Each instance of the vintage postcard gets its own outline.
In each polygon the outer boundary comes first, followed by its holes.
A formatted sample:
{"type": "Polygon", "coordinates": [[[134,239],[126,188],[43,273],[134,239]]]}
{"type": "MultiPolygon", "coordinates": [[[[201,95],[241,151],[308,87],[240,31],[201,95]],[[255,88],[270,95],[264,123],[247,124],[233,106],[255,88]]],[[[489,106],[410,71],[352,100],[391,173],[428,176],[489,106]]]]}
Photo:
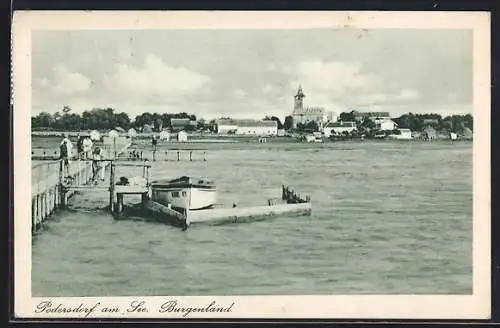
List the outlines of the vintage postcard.
{"type": "Polygon", "coordinates": [[[14,220],[15,317],[24,318],[295,319],[299,318],[346,319],[486,319],[490,317],[490,20],[487,12],[54,12],[20,11],[14,13],[12,34],[13,74],[15,211],[14,220]]]}

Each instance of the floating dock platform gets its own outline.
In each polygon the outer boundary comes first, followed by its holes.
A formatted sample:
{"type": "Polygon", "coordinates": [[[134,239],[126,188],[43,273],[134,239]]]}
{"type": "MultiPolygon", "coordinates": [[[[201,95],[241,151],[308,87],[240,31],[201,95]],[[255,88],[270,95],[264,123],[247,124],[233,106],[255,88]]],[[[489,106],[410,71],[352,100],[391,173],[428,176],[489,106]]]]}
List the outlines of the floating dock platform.
{"type": "MultiPolygon", "coordinates": [[[[178,227],[185,229],[193,224],[209,224],[232,223],[255,221],[262,220],[270,217],[283,215],[294,216],[300,215],[309,216],[312,210],[309,196],[303,198],[295,193],[293,190],[286,186],[282,186],[282,198],[280,203],[275,199],[269,199],[267,205],[245,207],[217,208],[193,211],[179,212],[169,207],[149,199],[143,199],[143,203],[127,208],[127,212],[133,215],[143,216],[178,227]]],[[[122,204],[116,208],[123,209],[122,204]]],[[[121,213],[119,211],[116,215],[120,217],[121,213]]]]}

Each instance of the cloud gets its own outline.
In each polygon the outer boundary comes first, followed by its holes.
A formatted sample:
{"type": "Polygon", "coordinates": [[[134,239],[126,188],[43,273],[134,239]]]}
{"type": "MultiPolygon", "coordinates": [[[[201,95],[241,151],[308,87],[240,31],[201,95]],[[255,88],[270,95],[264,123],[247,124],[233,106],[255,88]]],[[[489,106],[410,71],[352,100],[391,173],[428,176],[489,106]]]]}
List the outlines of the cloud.
{"type": "Polygon", "coordinates": [[[290,74],[292,73],[292,69],[291,65],[286,64],[281,67],[281,72],[285,74],[290,74]]]}
{"type": "Polygon", "coordinates": [[[276,65],[273,63],[268,63],[266,66],[266,70],[269,71],[275,71],[276,69],[276,65]]]}
{"type": "Polygon", "coordinates": [[[391,104],[413,103],[420,98],[421,94],[417,90],[410,88],[401,89],[394,85],[394,81],[384,80],[382,76],[371,73],[365,70],[362,64],[354,62],[350,62],[311,60],[298,63],[295,75],[291,83],[291,87],[297,88],[300,83],[303,87],[306,98],[307,105],[331,107],[374,106],[383,106],[391,104]]]}
{"type": "Polygon", "coordinates": [[[83,92],[87,90],[91,85],[91,80],[82,74],[75,72],[71,72],[65,65],[59,64],[54,67],[53,71],[54,75],[54,79],[51,83],[45,78],[41,78],[40,82],[42,86],[47,86],[49,83],[53,85],[52,89],[55,93],[60,94],[69,95],[83,92]]]}
{"type": "Polygon", "coordinates": [[[448,99],[455,101],[455,100],[459,99],[460,95],[458,93],[454,92],[451,92],[447,94],[448,99]]]}
{"type": "Polygon", "coordinates": [[[400,94],[395,97],[398,100],[414,100],[418,99],[420,95],[419,92],[413,89],[405,89],[401,91],[400,94]]]}
{"type": "Polygon", "coordinates": [[[108,91],[117,93],[126,98],[133,100],[140,100],[153,99],[157,101],[167,101],[171,100],[176,101],[197,95],[203,88],[209,84],[211,80],[208,76],[194,72],[183,67],[171,67],[164,63],[162,59],[155,55],[150,54],[145,57],[144,63],[142,67],[137,67],[124,63],[118,63],[114,65],[114,72],[104,77],[104,85],[108,91]]]}
{"type": "Polygon", "coordinates": [[[239,98],[243,98],[247,96],[247,92],[246,92],[243,90],[238,88],[234,91],[234,95],[239,98]]]}
{"type": "Polygon", "coordinates": [[[297,67],[296,79],[292,83],[292,87],[298,84],[307,85],[307,88],[314,92],[327,93],[338,96],[344,94],[350,90],[357,90],[357,92],[375,88],[379,82],[379,78],[376,75],[362,72],[362,65],[358,63],[332,62],[324,62],[320,60],[301,61],[297,67]]]}
{"type": "Polygon", "coordinates": [[[131,60],[134,55],[133,52],[130,48],[126,47],[119,49],[118,54],[118,58],[125,61],[131,60]]]}
{"type": "Polygon", "coordinates": [[[50,85],[49,81],[46,77],[43,77],[39,78],[34,78],[34,84],[43,87],[48,87],[50,85]]]}
{"type": "Polygon", "coordinates": [[[271,85],[267,84],[269,85],[265,85],[262,90],[263,93],[266,94],[271,93],[274,89],[271,85]]]}
{"type": "Polygon", "coordinates": [[[367,104],[378,104],[386,102],[389,98],[388,95],[380,93],[377,93],[373,94],[363,95],[359,97],[360,100],[367,104]]]}

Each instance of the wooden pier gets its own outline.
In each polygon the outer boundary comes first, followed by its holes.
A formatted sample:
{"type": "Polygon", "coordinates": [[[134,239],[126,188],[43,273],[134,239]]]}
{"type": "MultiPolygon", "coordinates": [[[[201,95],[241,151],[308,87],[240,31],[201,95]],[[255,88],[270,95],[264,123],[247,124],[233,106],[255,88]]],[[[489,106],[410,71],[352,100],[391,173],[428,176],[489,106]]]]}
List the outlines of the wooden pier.
{"type": "Polygon", "coordinates": [[[186,150],[166,150],[162,151],[156,150],[149,151],[139,150],[131,150],[126,154],[122,154],[121,158],[133,161],[133,160],[137,160],[142,161],[146,159],[153,161],[202,161],[207,162],[207,156],[206,151],[186,150]]]}
{"type": "MultiPolygon", "coordinates": [[[[32,166],[32,175],[35,175],[36,182],[31,185],[31,211],[32,233],[37,233],[42,227],[47,220],[57,209],[66,207],[70,197],[80,190],[88,190],[92,188],[99,188],[99,186],[91,186],[87,184],[93,179],[92,160],[71,160],[69,166],[69,172],[65,172],[63,160],[51,160],[37,163],[32,166]]],[[[130,142],[116,150],[117,155],[124,152],[130,146],[130,142]]],[[[108,165],[111,161],[102,163],[101,169],[105,170],[108,165]]]]}
{"type": "MultiPolygon", "coordinates": [[[[38,182],[32,185],[32,233],[38,232],[46,221],[55,210],[66,207],[69,199],[76,192],[81,191],[104,190],[109,192],[109,209],[115,218],[120,217],[124,209],[124,196],[129,195],[141,195],[141,203],[129,208],[151,217],[155,217],[179,227],[186,229],[193,223],[239,222],[279,215],[311,215],[311,200],[309,196],[303,197],[288,186],[282,185],[282,199],[276,198],[268,199],[267,204],[247,207],[217,208],[204,210],[179,212],[174,210],[168,206],[150,200],[151,182],[150,173],[151,163],[143,157],[143,153],[135,151],[126,153],[131,144],[129,143],[117,150],[116,144],[106,148],[111,157],[98,160],[82,160],[70,161],[69,172],[65,172],[64,164],[62,160],[43,161],[34,165],[33,169],[38,182]],[[95,178],[92,164],[99,161],[101,170],[109,169],[109,186],[89,184],[95,178]],[[118,178],[117,168],[129,166],[142,167],[142,175],[129,179],[125,177],[118,178]],[[130,161],[131,153],[133,159],[140,161],[135,163],[130,161]]],[[[165,152],[165,160],[180,161],[182,156],[193,162],[193,150],[170,150],[165,152]],[[168,156],[174,152],[174,159],[168,156]]],[[[204,150],[198,158],[206,162],[206,154],[204,150]]],[[[153,152],[153,160],[157,159],[153,152]]]]}

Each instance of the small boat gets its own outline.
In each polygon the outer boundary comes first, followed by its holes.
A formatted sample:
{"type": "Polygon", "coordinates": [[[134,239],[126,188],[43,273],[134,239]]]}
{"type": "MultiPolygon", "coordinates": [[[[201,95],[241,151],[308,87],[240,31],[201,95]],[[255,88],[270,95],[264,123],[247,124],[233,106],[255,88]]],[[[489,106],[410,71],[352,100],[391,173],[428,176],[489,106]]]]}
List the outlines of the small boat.
{"type": "Polygon", "coordinates": [[[184,176],[179,178],[171,180],[162,180],[152,181],[151,186],[151,199],[154,201],[166,206],[170,206],[174,209],[184,211],[187,209],[192,210],[199,210],[211,208],[215,205],[217,196],[216,187],[214,183],[207,179],[184,176]]]}

